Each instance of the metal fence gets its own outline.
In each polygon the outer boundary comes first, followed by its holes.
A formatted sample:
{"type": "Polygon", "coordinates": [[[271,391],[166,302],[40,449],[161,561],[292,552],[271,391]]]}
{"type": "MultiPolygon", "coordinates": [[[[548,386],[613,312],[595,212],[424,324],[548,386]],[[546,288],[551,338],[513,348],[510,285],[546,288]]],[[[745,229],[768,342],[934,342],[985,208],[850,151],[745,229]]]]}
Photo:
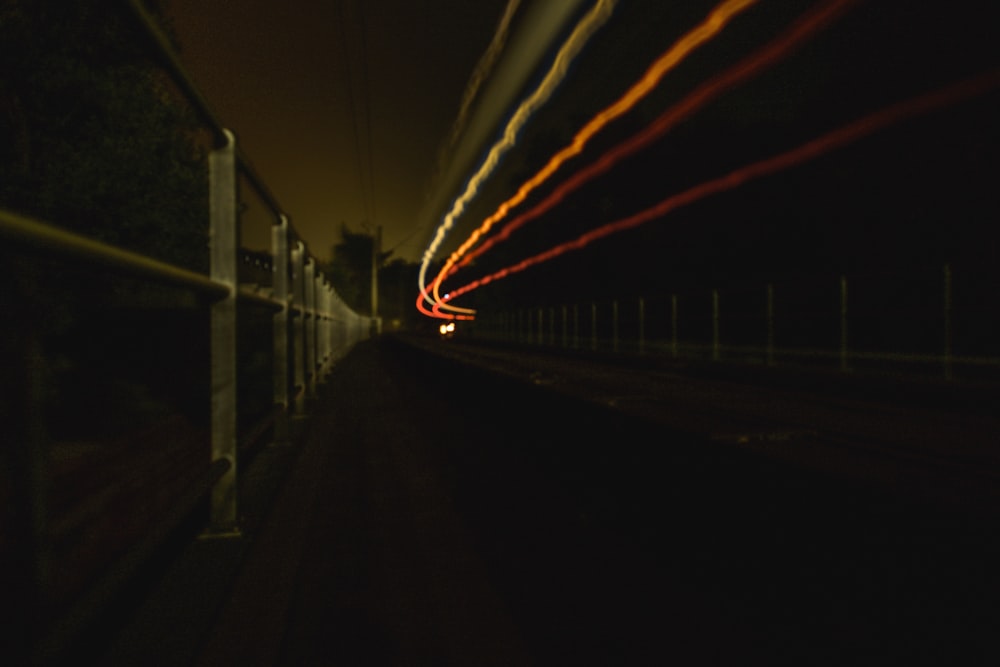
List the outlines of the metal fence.
{"type": "MultiPolygon", "coordinates": [[[[118,484],[137,485],[128,497],[142,506],[144,495],[167,494],[155,507],[166,510],[155,516],[121,548],[101,550],[98,560],[113,558],[122,565],[109,567],[107,562],[92,567],[96,579],[83,588],[59,587],[96,547],[80,545],[98,536],[102,512],[117,501],[95,480],[107,474],[98,455],[78,482],[88,501],[71,500],[52,473],[52,440],[45,408],[46,364],[38,331],[16,313],[7,312],[4,371],[18,418],[8,425],[5,479],[0,479],[0,499],[5,507],[0,536],[6,574],[13,586],[5,590],[6,606],[23,620],[10,626],[3,654],[43,662],[61,652],[107,599],[108,588],[120,585],[129,570],[124,561],[148,556],[171,527],[207,503],[205,536],[219,537],[240,535],[238,486],[242,456],[248,440],[264,437],[275,443],[288,442],[296,416],[305,416],[324,376],[354,344],[378,329],[369,317],[353,312],[337,294],[287,216],[237,146],[233,133],[220,123],[180,65],[163,34],[139,2],[124,3],[161,60],[163,66],[215,139],[207,161],[209,189],[209,271],[207,275],[62,229],[48,222],[0,208],[0,236],[7,256],[17,255],[29,272],[59,265],[86,272],[98,272],[187,294],[195,305],[197,328],[204,324],[208,343],[203,368],[192,371],[206,386],[189,388],[191,395],[205,399],[206,441],[211,450],[182,461],[151,448],[132,458],[118,484]],[[273,215],[270,257],[251,284],[240,280],[247,253],[240,249],[238,185],[241,178],[248,182],[273,215]],[[269,377],[248,389],[243,350],[266,359],[260,366],[269,377]],[[177,484],[147,484],[149,479],[163,479],[169,466],[186,467],[177,484]],[[139,464],[149,469],[148,481],[129,480],[139,464]],[[68,549],[56,544],[71,532],[78,546],[68,549]],[[254,401],[265,410],[247,410],[247,404],[254,401]]],[[[131,336],[133,343],[170,325],[154,319],[131,336]]],[[[174,340],[172,345],[198,345],[194,340],[174,340]]],[[[21,303],[34,297],[28,293],[17,296],[21,303]]]]}
{"type": "Polygon", "coordinates": [[[523,308],[480,314],[473,332],[480,338],[562,350],[651,356],[664,359],[747,363],[770,366],[822,367],[847,372],[871,370],[936,376],[946,379],[992,377],[1000,370],[1000,315],[983,280],[958,273],[960,286],[956,291],[954,266],[946,264],[936,270],[910,274],[841,275],[807,281],[695,290],[638,297],[523,308]]]}

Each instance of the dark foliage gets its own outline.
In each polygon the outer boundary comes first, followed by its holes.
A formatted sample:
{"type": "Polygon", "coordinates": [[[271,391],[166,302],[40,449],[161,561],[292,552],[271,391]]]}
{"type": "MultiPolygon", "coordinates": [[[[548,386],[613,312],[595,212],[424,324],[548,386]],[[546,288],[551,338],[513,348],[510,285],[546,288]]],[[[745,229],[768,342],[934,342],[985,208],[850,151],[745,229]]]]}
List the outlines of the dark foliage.
{"type": "Polygon", "coordinates": [[[207,180],[191,114],[173,97],[167,80],[150,59],[148,49],[124,11],[102,2],[35,2],[4,0],[0,5],[0,205],[69,229],[193,269],[207,268],[206,214],[207,180]]]}

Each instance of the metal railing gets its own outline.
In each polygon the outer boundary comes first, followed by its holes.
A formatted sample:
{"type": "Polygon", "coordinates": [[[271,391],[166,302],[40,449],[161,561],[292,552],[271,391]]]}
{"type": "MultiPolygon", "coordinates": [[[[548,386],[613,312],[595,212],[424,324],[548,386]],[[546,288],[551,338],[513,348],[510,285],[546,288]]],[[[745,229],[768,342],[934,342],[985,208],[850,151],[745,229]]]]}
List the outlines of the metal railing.
{"type": "MultiPolygon", "coordinates": [[[[152,46],[158,58],[214,138],[207,163],[209,187],[209,271],[207,275],[66,230],[29,216],[0,209],[0,239],[7,253],[143,281],[189,293],[209,311],[209,426],[211,449],[195,479],[170,503],[174,522],[200,502],[208,501],[208,516],[203,535],[215,537],[240,535],[238,485],[240,461],[238,322],[247,313],[270,312],[271,327],[260,338],[270,338],[271,391],[273,407],[253,429],[242,428],[242,434],[269,432],[274,443],[289,442],[293,418],[304,416],[323,379],[338,359],[373,330],[371,318],[357,314],[340,298],[273,195],[237,147],[234,135],[218,120],[173,53],[166,38],[139,1],[123,3],[152,46]],[[238,184],[242,174],[272,212],[270,285],[239,284],[240,251],[238,184]]],[[[18,372],[25,388],[23,423],[12,428],[10,501],[18,524],[4,538],[16,571],[10,577],[28,582],[20,595],[12,594],[6,604],[26,607],[25,617],[35,622],[52,574],[49,498],[52,491],[45,453],[48,441],[39,387],[44,384],[40,342],[27,327],[18,372]]],[[[58,618],[43,618],[44,629],[29,628],[12,655],[25,652],[29,661],[45,661],[65,649],[88,615],[99,613],[101,595],[82,595],[58,618]]],[[[153,526],[136,547],[148,555],[152,538],[169,530],[170,526],[153,526]]],[[[118,579],[127,568],[109,568],[111,579],[118,579]]],[[[11,319],[6,327],[20,326],[11,319]]]]}
{"type": "Polygon", "coordinates": [[[865,276],[858,281],[843,274],[815,284],[802,283],[685,291],[624,299],[606,299],[572,304],[537,306],[482,313],[472,330],[474,337],[556,350],[639,355],[675,360],[736,361],[767,366],[821,367],[846,372],[873,370],[934,376],[951,381],[957,377],[995,378],[1000,366],[995,335],[1000,315],[985,302],[976,313],[956,308],[952,265],[944,264],[935,280],[929,273],[921,277],[925,287],[930,286],[934,294],[923,294],[919,303],[895,307],[866,295],[881,276],[865,276]],[[970,341],[970,330],[981,340],[970,341]]]}

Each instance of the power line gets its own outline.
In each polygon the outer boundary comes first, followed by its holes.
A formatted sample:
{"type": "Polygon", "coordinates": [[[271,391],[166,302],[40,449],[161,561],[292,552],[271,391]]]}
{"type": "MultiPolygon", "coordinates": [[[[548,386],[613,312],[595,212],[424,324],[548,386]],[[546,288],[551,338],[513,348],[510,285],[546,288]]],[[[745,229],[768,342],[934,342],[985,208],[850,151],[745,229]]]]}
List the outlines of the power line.
{"type": "MultiPolygon", "coordinates": [[[[343,49],[343,55],[346,68],[348,101],[350,110],[355,149],[355,159],[364,217],[370,221],[373,217],[373,212],[371,208],[371,201],[366,184],[363,155],[358,117],[358,106],[354,90],[355,85],[351,54],[353,42],[349,40],[347,28],[348,22],[348,13],[345,7],[348,0],[342,0],[338,5],[341,42],[343,49]]],[[[366,73],[367,68],[363,65],[362,77],[367,78],[366,73]]],[[[366,124],[370,125],[370,114],[366,114],[366,124]]],[[[364,33],[364,27],[362,23],[362,37],[364,33]]],[[[362,53],[362,63],[366,59],[362,53]]],[[[370,126],[368,132],[370,138],[370,126]]]]}

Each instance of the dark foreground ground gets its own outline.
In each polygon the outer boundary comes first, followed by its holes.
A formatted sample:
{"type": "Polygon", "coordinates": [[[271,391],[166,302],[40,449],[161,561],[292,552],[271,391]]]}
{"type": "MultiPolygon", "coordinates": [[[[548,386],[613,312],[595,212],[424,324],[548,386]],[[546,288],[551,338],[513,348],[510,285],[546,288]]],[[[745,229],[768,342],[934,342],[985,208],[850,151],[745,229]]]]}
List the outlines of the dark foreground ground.
{"type": "Polygon", "coordinates": [[[163,580],[110,644],[100,649],[103,664],[296,665],[902,665],[999,664],[1000,541],[994,509],[972,503],[958,508],[901,496],[720,442],[678,433],[654,423],[549,392],[543,383],[529,384],[444,361],[390,338],[359,345],[335,370],[298,445],[264,451],[246,472],[244,539],[193,543],[163,570],[163,580]]]}

